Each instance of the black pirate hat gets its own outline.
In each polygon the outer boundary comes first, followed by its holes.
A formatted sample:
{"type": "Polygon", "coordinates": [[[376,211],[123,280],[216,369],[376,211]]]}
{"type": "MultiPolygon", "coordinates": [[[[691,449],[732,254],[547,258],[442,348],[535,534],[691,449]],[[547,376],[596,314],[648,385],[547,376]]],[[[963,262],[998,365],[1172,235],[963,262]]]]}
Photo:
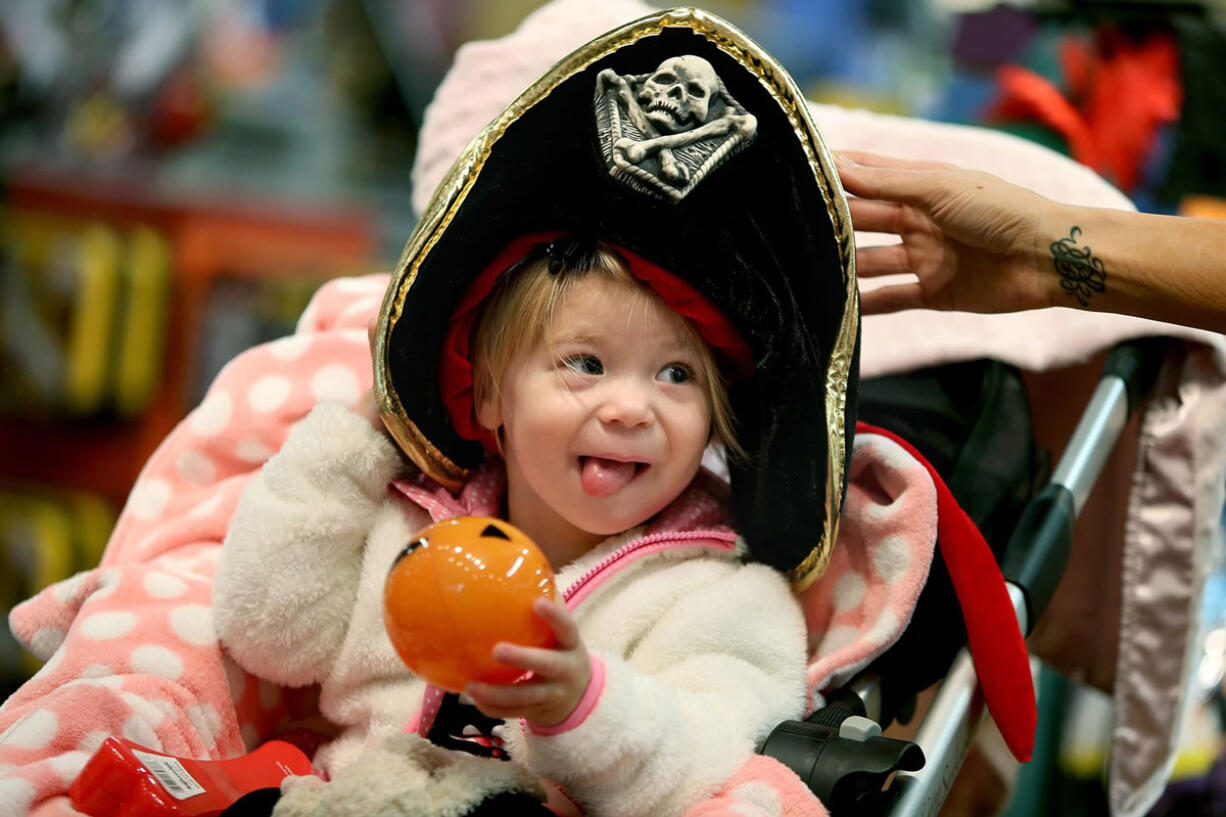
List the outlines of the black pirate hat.
{"type": "Polygon", "coordinates": [[[832,159],[793,80],[769,55],[730,24],[701,10],[677,9],[649,15],[595,39],[555,65],[470,144],[444,179],[405,248],[386,295],[376,336],[375,383],[380,409],[396,441],[429,476],[454,489],[486,454],[480,443],[457,430],[439,382],[455,314],[479,277],[523,249],[515,243],[577,233],[611,242],[645,266],[656,265],[682,281],[725,317],[748,348],[753,374],[730,384],[729,395],[748,462],[730,461],[734,511],[752,557],[785,571],[802,587],[822,574],[835,538],[851,449],[859,346],[859,320],[851,223],[832,159]]]}

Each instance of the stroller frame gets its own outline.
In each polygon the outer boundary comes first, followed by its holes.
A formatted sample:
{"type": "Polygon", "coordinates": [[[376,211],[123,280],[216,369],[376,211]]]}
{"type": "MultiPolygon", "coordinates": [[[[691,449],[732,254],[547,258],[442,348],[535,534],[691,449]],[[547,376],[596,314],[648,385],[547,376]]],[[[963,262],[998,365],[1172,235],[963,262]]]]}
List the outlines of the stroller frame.
{"type": "MultiPolygon", "coordinates": [[[[830,703],[805,720],[781,725],[764,744],[761,752],[776,757],[802,776],[835,816],[854,805],[858,812],[896,817],[925,817],[938,813],[968,752],[985,711],[972,659],[965,647],[959,651],[919,727],[914,743],[881,737],[881,727],[893,720],[896,713],[882,712],[881,679],[869,668],[830,696],[830,703]],[[892,785],[882,789],[894,772],[892,785]]],[[[1133,413],[1145,399],[1156,380],[1167,347],[1166,338],[1158,337],[1122,342],[1109,353],[1099,381],[1047,484],[1032,498],[1021,515],[1006,546],[1001,567],[1022,633],[1028,636],[1051,599],[1068,563],[1074,525],[1105,463],[1133,413]]]]}

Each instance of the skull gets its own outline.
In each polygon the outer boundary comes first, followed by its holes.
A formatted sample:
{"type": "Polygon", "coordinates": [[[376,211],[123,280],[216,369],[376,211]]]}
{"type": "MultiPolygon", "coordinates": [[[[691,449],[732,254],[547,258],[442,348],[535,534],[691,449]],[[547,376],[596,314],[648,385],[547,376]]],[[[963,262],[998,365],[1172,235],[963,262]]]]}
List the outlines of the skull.
{"type": "Polygon", "coordinates": [[[718,77],[708,61],[694,54],[666,59],[644,83],[637,95],[637,99],[648,120],[663,133],[676,133],[690,130],[706,123],[711,96],[718,92],[720,85],[718,77]]]}

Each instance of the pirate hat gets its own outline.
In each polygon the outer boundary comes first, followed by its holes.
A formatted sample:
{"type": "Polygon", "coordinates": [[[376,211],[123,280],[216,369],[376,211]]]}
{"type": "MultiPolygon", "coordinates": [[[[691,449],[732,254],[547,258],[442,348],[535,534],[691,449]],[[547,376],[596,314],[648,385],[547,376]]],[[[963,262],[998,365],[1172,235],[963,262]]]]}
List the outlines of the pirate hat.
{"type": "MultiPolygon", "coordinates": [[[[663,269],[700,303],[699,313],[730,324],[747,349],[753,375],[731,382],[729,395],[747,462],[730,461],[734,511],[752,557],[786,572],[800,588],[821,576],[835,540],[851,447],[859,345],[859,320],[851,223],[833,162],[797,86],[777,62],[739,31],[714,15],[692,9],[675,9],[646,16],[587,43],[557,64],[521,95],[469,145],[440,185],[399,260],[382,307],[375,343],[375,393],[390,433],[426,474],[454,490],[485,455],[484,447],[458,424],[442,383],[454,359],[444,353],[466,299],[482,296],[478,279],[499,273],[534,238],[575,234],[606,240],[631,257],[632,272],[660,290],[642,268],[663,269]]],[[[674,293],[662,296],[681,314],[674,293]]]]}

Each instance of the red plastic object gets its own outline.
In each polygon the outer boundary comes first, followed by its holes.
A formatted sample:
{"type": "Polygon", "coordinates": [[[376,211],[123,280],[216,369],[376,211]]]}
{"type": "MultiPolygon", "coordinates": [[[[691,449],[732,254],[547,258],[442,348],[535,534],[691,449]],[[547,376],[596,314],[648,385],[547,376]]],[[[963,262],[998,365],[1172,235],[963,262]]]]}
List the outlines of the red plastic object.
{"type": "Polygon", "coordinates": [[[310,761],[300,749],[281,741],[270,741],[245,756],[221,761],[203,761],[176,757],[151,750],[122,738],[109,737],[87,763],[68,791],[72,806],[91,817],[216,817],[240,797],[254,790],[278,786],[286,776],[313,774],[310,761]]]}
{"type": "Polygon", "coordinates": [[[421,531],[399,556],[386,579],[384,599],[385,625],[393,646],[410,669],[438,687],[459,693],[473,680],[499,684],[513,683],[525,671],[494,661],[490,653],[499,641],[534,647],[553,647],[557,642],[549,626],[531,610],[536,598],[556,598],[553,572],[546,558],[526,534],[502,520],[480,517],[460,517],[434,523],[421,531]]]}

